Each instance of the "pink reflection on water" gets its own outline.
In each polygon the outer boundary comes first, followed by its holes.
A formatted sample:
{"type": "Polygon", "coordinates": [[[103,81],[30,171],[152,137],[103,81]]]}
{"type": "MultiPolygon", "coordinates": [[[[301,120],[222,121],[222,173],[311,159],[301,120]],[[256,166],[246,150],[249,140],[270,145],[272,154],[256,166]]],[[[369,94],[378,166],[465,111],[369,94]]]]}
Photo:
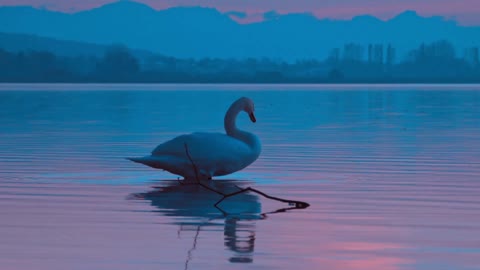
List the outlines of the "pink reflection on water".
{"type": "MultiPolygon", "coordinates": [[[[157,199],[127,200],[128,195],[152,191],[151,185],[162,186],[168,184],[163,179],[173,179],[171,174],[136,165],[123,159],[126,154],[147,153],[154,145],[183,131],[176,126],[152,132],[155,121],[140,123],[134,133],[125,118],[100,122],[105,125],[117,121],[128,128],[106,132],[72,120],[78,130],[68,131],[71,127],[63,114],[46,114],[45,119],[58,115],[56,130],[48,133],[42,130],[52,128],[49,121],[37,121],[25,128],[22,121],[12,121],[10,134],[1,133],[0,183],[0,265],[7,269],[134,269],[183,268],[191,253],[190,269],[242,269],[247,267],[269,269],[437,269],[438,264],[450,269],[474,269],[479,265],[480,205],[480,163],[476,106],[461,104],[452,110],[450,99],[443,99],[454,113],[433,117],[434,104],[423,104],[418,110],[426,110],[419,115],[415,106],[391,109],[388,104],[372,108],[367,105],[379,100],[365,100],[362,104],[353,99],[351,112],[348,103],[339,103],[325,116],[304,110],[305,106],[292,106],[288,114],[273,107],[270,111],[264,110],[264,117],[255,128],[264,143],[264,150],[260,159],[248,168],[229,177],[239,177],[241,185],[252,185],[272,195],[307,201],[312,206],[306,210],[271,215],[266,219],[239,220],[222,218],[209,220],[218,213],[212,206],[216,194],[196,192],[161,193],[157,199]],[[311,119],[314,123],[297,123],[293,119],[311,119]],[[231,263],[231,259],[249,261],[249,264],[231,263]],[[332,123],[321,125],[339,115],[332,123]]],[[[269,211],[284,206],[253,196],[248,199],[227,202],[226,207],[269,211]]],[[[447,93],[437,92],[430,97],[427,92],[413,95],[407,91],[405,101],[425,94],[430,99],[447,93]]],[[[130,107],[136,107],[161,94],[152,92],[130,107]]],[[[143,120],[146,114],[137,112],[126,116],[135,122],[143,120]]],[[[344,95],[334,92],[344,99],[349,99],[354,92],[344,95]]],[[[311,107],[317,106],[313,98],[305,98],[303,102],[312,101],[311,107]]],[[[197,125],[194,118],[184,129],[197,125]]],[[[103,108],[112,100],[106,99],[98,108],[103,108]]],[[[315,97],[322,101],[329,97],[322,94],[315,97]]],[[[94,117],[104,116],[105,111],[101,109],[94,117]]],[[[188,113],[189,106],[177,114],[188,113]]],[[[122,113],[112,109],[113,116],[122,113]]],[[[277,93],[262,93],[268,97],[277,93]]]]}

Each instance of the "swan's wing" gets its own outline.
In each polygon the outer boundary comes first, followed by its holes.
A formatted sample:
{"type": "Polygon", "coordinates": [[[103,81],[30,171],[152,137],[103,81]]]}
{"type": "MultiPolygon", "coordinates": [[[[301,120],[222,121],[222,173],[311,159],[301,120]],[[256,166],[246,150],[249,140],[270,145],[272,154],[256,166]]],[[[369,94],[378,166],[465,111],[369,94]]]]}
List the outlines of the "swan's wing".
{"type": "Polygon", "coordinates": [[[185,148],[185,144],[187,145],[190,155],[194,161],[204,160],[208,160],[212,162],[229,161],[242,158],[251,152],[248,145],[241,141],[221,133],[193,133],[191,134],[179,136],[156,147],[152,152],[152,156],[168,155],[187,158],[185,148]]]}
{"type": "Polygon", "coordinates": [[[247,166],[257,158],[258,154],[245,143],[232,137],[219,133],[194,133],[186,135],[181,135],[156,147],[149,158],[155,161],[160,160],[164,161],[161,165],[156,167],[165,169],[176,174],[182,175],[187,177],[193,175],[190,171],[192,168],[190,160],[186,153],[185,144],[187,145],[190,156],[197,168],[200,175],[211,177],[229,174],[242,169],[247,166]]]}

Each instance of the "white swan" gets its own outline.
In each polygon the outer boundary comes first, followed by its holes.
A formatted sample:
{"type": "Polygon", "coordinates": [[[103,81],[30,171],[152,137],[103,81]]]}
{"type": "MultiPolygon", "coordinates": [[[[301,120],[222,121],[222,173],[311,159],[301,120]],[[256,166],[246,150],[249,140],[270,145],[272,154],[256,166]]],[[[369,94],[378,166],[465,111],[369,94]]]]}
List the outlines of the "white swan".
{"type": "Polygon", "coordinates": [[[182,176],[186,179],[196,179],[195,171],[186,153],[185,144],[187,145],[189,153],[198,170],[198,177],[201,179],[210,179],[214,176],[220,176],[230,174],[246,167],[255,161],[261,153],[261,144],[256,135],[238,129],[235,124],[238,113],[242,111],[247,112],[252,122],[257,122],[254,113],[254,104],[252,100],[246,97],[242,97],[233,103],[228,110],[225,116],[224,123],[226,134],[218,133],[200,133],[200,132],[179,136],[171,140],[159,145],[152,151],[151,155],[139,158],[128,158],[129,160],[155,168],[162,169],[174,174],[182,176]]]}

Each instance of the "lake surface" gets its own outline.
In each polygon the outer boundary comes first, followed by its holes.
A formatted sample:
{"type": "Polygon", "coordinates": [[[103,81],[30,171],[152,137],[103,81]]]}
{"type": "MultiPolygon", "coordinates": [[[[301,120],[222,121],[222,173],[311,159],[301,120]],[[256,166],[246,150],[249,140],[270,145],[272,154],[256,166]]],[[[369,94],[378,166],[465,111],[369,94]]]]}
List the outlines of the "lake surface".
{"type": "Polygon", "coordinates": [[[103,86],[87,86],[88,91],[80,91],[82,86],[68,86],[62,91],[58,85],[23,87],[4,85],[0,93],[0,269],[79,269],[284,269],[393,270],[402,269],[467,270],[480,269],[480,86],[402,86],[258,86],[227,85],[214,87],[206,86],[148,86],[146,90],[136,86],[103,86]],[[257,124],[250,123],[246,114],[239,115],[238,126],[258,135],[264,147],[260,158],[245,170],[219,179],[213,184],[216,189],[226,192],[235,191],[235,185],[256,188],[270,195],[309,202],[309,208],[265,215],[289,205],[266,199],[255,193],[247,193],[227,199],[221,206],[227,215],[212,206],[221,196],[198,186],[179,184],[176,176],[128,161],[125,157],[146,155],[158,144],[180,134],[195,131],[222,131],[224,114],[231,102],[241,96],[251,97],[256,103],[257,124]]]}

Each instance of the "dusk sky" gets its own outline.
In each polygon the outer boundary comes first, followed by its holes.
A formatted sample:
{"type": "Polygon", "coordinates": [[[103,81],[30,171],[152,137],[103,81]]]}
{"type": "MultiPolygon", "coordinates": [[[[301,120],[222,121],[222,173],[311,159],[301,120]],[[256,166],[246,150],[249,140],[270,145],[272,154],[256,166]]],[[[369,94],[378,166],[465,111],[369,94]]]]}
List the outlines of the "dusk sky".
{"type": "MultiPolygon", "coordinates": [[[[454,1],[448,0],[294,0],[241,0],[237,1],[227,0],[137,0],[149,5],[156,9],[163,9],[178,6],[194,6],[213,7],[223,12],[237,11],[246,13],[246,21],[260,20],[262,13],[273,10],[280,13],[303,12],[310,12],[321,18],[349,19],[357,15],[370,14],[383,19],[388,19],[406,10],[416,10],[420,15],[427,16],[437,15],[456,20],[463,25],[480,25],[480,0],[458,0],[454,1]]],[[[51,10],[74,12],[96,7],[116,1],[113,0],[0,0],[0,6],[26,5],[45,8],[51,10]]]]}

